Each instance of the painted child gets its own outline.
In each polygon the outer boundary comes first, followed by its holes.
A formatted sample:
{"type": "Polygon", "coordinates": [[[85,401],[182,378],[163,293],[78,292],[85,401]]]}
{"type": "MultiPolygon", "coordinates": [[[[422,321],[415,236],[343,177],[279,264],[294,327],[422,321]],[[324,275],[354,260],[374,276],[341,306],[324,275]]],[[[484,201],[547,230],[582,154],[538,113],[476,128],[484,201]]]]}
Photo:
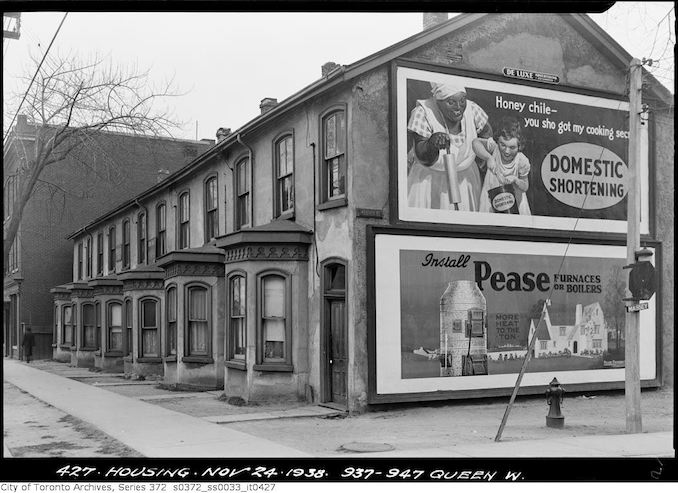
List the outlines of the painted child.
{"type": "Polygon", "coordinates": [[[480,197],[479,212],[494,212],[488,194],[489,190],[503,185],[512,184],[518,205],[519,214],[532,215],[526,194],[529,187],[529,181],[530,163],[528,158],[521,152],[524,146],[521,126],[517,119],[510,117],[505,117],[494,133],[494,138],[485,139],[481,138],[475,138],[472,145],[474,151],[479,158],[487,162],[487,172],[483,184],[480,197]]]}

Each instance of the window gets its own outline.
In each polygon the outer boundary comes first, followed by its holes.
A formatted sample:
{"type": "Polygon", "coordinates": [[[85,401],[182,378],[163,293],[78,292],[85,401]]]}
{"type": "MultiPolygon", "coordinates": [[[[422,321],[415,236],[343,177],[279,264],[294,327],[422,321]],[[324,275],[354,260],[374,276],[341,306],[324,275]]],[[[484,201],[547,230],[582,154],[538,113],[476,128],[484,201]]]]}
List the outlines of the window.
{"type": "Polygon", "coordinates": [[[92,238],[88,237],[85,241],[85,247],[86,253],[85,251],[86,265],[86,276],[88,279],[92,277],[92,263],[93,259],[92,257],[93,253],[92,248],[92,238]]]}
{"type": "Polygon", "coordinates": [[[83,277],[83,244],[84,243],[80,242],[77,245],[77,279],[82,281],[83,277]]]}
{"type": "Polygon", "coordinates": [[[598,349],[602,348],[602,339],[593,339],[592,342],[592,346],[594,349],[598,349]]]}
{"type": "Polygon", "coordinates": [[[98,233],[97,236],[97,275],[103,275],[103,256],[104,248],[103,241],[104,241],[103,237],[103,233],[98,233]]]}
{"type": "Polygon", "coordinates": [[[187,340],[187,356],[209,356],[209,336],[208,309],[208,289],[201,286],[189,286],[187,289],[187,332],[186,336],[187,340]]]}
{"type": "Polygon", "coordinates": [[[54,313],[54,321],[53,338],[54,344],[57,344],[59,339],[58,339],[60,319],[60,311],[58,307],[59,306],[55,306],[54,313]]]}
{"type": "Polygon", "coordinates": [[[156,258],[160,257],[166,253],[166,203],[159,203],[156,208],[156,258]]]}
{"type": "Polygon", "coordinates": [[[107,309],[107,321],[108,343],[108,351],[122,351],[122,304],[115,302],[113,303],[109,303],[107,309]]]}
{"type": "Polygon", "coordinates": [[[566,336],[566,327],[560,327],[560,336],[566,336]]]}
{"type": "Polygon", "coordinates": [[[236,230],[249,225],[250,223],[249,211],[250,207],[250,190],[249,167],[249,159],[242,159],[236,166],[236,175],[235,180],[236,184],[235,211],[235,228],[236,230]]]}
{"type": "Polygon", "coordinates": [[[218,186],[216,177],[210,177],[205,183],[205,242],[208,242],[218,235],[218,186]]]}
{"type": "Polygon", "coordinates": [[[294,206],[294,156],[293,135],[287,135],[276,141],[274,154],[275,166],[275,184],[274,188],[275,198],[275,207],[274,216],[278,217],[284,214],[293,212],[294,206]]]}
{"type": "Polygon", "coordinates": [[[143,212],[138,215],[137,222],[138,248],[138,264],[142,264],[146,263],[146,253],[147,247],[146,236],[146,216],[143,212]]]}
{"type": "Polygon", "coordinates": [[[125,338],[125,355],[131,355],[133,351],[133,310],[132,301],[128,298],[125,302],[125,325],[126,329],[125,338]]]}
{"type": "Polygon", "coordinates": [[[180,208],[179,217],[179,249],[188,248],[190,243],[189,234],[190,236],[190,200],[189,193],[186,192],[179,196],[179,210],[180,208]]]}
{"type": "Polygon", "coordinates": [[[323,181],[322,190],[322,195],[324,202],[345,196],[346,188],[346,134],[345,113],[342,109],[330,113],[322,119],[322,177],[323,181]]]}
{"type": "Polygon", "coordinates": [[[177,291],[176,287],[171,287],[167,289],[166,304],[166,308],[167,312],[166,316],[167,324],[167,355],[177,355],[177,291]]]}
{"type": "Polygon", "coordinates": [[[546,350],[547,348],[547,342],[549,341],[539,341],[540,343],[540,349],[542,350],[546,350]]]}
{"type": "Polygon", "coordinates": [[[18,246],[17,248],[18,240],[18,235],[10,248],[9,257],[9,272],[12,273],[17,271],[19,267],[18,254],[18,246]]]}
{"type": "Polygon", "coordinates": [[[4,195],[5,199],[5,218],[8,219],[11,217],[13,212],[17,193],[17,181],[16,176],[10,176],[5,183],[5,191],[4,195]]]}
{"type": "Polygon", "coordinates": [[[287,279],[280,274],[268,274],[260,277],[259,290],[260,301],[259,310],[258,359],[260,364],[291,364],[290,343],[291,337],[288,318],[287,279]]]}
{"type": "Polygon", "coordinates": [[[97,348],[96,331],[96,322],[95,309],[93,304],[82,304],[82,318],[83,330],[82,334],[83,340],[83,346],[86,348],[97,348]]]}
{"type": "Polygon", "coordinates": [[[127,218],[123,222],[123,248],[122,255],[123,269],[130,267],[130,222],[127,218]]]}
{"type": "Polygon", "coordinates": [[[101,348],[101,304],[97,301],[94,306],[95,312],[96,332],[95,339],[95,343],[94,347],[101,348]]]}
{"type": "Polygon", "coordinates": [[[63,307],[63,324],[62,343],[65,345],[71,345],[73,338],[72,336],[73,332],[72,309],[73,308],[69,305],[63,307]]]}
{"type": "Polygon", "coordinates": [[[246,312],[247,302],[245,277],[241,275],[236,275],[230,278],[229,285],[230,300],[229,305],[229,359],[245,361],[246,353],[246,312]]]}
{"type": "Polygon", "coordinates": [[[158,304],[157,300],[151,299],[142,299],[139,303],[141,339],[141,357],[159,357],[159,346],[158,304]]]}
{"type": "Polygon", "coordinates": [[[114,226],[109,229],[108,236],[109,253],[108,258],[108,272],[115,272],[116,266],[116,230],[114,226]]]}

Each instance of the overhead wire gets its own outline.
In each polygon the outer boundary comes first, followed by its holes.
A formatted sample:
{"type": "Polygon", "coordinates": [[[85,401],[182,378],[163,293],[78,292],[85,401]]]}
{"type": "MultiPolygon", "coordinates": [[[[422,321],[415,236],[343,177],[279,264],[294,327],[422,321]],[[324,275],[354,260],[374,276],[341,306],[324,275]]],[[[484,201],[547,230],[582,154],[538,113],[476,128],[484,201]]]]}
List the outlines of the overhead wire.
{"type": "Polygon", "coordinates": [[[7,128],[5,135],[3,137],[3,142],[5,142],[15,120],[19,113],[24,102],[27,97],[35,79],[39,73],[42,66],[53,44],[63,25],[65,20],[68,15],[68,12],[66,12],[63,17],[53,36],[51,41],[44,54],[30,82],[28,87],[25,92],[19,105],[10,123],[7,128]]]}

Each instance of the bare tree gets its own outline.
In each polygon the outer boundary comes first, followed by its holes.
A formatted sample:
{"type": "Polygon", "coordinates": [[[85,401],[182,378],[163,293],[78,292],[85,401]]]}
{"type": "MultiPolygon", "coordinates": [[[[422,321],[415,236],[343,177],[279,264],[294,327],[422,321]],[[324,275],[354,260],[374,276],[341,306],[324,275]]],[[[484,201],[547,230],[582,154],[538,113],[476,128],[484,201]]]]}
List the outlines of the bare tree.
{"type": "MultiPolygon", "coordinates": [[[[87,147],[95,145],[97,133],[114,132],[140,135],[171,136],[171,131],[179,127],[167,108],[159,106],[166,98],[178,95],[171,80],[156,86],[151,81],[148,70],[141,71],[135,66],[123,67],[97,55],[89,59],[67,56],[53,55],[45,60],[27,94],[20,112],[31,122],[34,133],[29,141],[16,138],[16,126],[5,142],[5,150],[12,140],[19,146],[16,153],[18,160],[3,159],[4,180],[13,179],[16,187],[11,196],[10,213],[4,222],[4,264],[8,263],[9,253],[18,232],[24,209],[37,186],[45,182],[40,179],[46,168],[56,166],[73,156],[86,154],[87,147]]],[[[34,64],[24,78],[27,88],[39,62],[33,58],[34,64]]]]}
{"type": "Polygon", "coordinates": [[[603,311],[608,328],[612,330],[615,336],[615,350],[618,352],[621,348],[621,334],[625,327],[625,315],[626,317],[624,302],[622,301],[626,294],[626,283],[623,271],[621,265],[614,265],[610,271],[610,277],[606,285],[603,303],[603,311]]]}

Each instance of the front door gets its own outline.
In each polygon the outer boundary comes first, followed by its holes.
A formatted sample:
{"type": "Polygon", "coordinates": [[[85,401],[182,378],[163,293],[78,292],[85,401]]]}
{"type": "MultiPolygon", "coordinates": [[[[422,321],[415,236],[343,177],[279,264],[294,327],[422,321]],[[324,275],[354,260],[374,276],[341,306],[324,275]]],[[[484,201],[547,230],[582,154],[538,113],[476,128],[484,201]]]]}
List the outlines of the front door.
{"type": "Polygon", "coordinates": [[[345,405],[347,402],[347,383],[348,377],[347,372],[348,366],[347,343],[347,335],[345,315],[345,300],[329,300],[329,321],[328,319],[330,342],[329,366],[331,393],[330,394],[332,402],[345,405]]]}

